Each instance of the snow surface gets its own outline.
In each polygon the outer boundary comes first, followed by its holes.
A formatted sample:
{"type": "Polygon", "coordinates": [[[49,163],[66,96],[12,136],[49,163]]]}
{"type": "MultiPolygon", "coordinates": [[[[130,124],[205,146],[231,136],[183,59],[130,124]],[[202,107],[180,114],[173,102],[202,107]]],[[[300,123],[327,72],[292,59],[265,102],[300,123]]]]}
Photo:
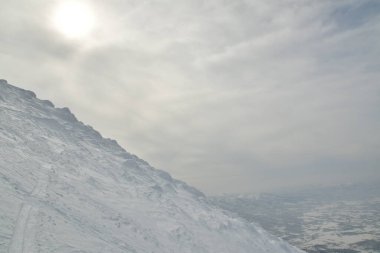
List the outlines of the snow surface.
{"type": "Polygon", "coordinates": [[[34,93],[9,85],[4,79],[0,81],[0,252],[17,253],[50,252],[103,252],[169,252],[182,253],[191,252],[230,253],[241,252],[298,253],[302,252],[256,226],[231,217],[225,212],[211,205],[202,193],[182,182],[174,179],[167,173],[153,168],[146,162],[127,152],[113,140],[103,138],[97,131],[81,122],[66,108],[57,108],[49,101],[39,100],[34,93]]]}

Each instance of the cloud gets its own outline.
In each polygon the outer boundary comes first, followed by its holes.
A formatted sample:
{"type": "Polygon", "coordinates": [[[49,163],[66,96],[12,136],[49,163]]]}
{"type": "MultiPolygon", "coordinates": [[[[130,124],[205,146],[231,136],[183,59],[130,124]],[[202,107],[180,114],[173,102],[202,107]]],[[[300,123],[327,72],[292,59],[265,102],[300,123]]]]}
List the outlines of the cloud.
{"type": "Polygon", "coordinates": [[[116,139],[126,148],[159,168],[163,169],[211,194],[227,192],[248,192],[314,184],[333,183],[379,179],[379,137],[377,133],[380,126],[379,65],[380,5],[375,1],[311,1],[289,0],[252,1],[238,0],[228,3],[222,0],[204,1],[92,1],[99,23],[94,35],[87,40],[74,42],[65,40],[49,26],[49,15],[56,2],[40,0],[11,2],[0,0],[4,2],[0,11],[0,66],[2,77],[17,85],[36,91],[39,97],[52,99],[57,105],[70,107],[80,119],[92,125],[106,135],[116,139]]]}

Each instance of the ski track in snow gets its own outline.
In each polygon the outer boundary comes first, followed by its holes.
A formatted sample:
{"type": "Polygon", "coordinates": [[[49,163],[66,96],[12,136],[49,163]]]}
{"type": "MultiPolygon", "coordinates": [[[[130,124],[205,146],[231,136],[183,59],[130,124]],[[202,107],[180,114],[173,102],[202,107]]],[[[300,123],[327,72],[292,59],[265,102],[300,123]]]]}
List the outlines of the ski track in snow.
{"type": "Polygon", "coordinates": [[[32,207],[31,205],[23,203],[21,207],[18,215],[14,232],[13,237],[12,237],[8,253],[23,253],[24,251],[24,244],[27,225],[32,207]]]}
{"type": "MultiPolygon", "coordinates": [[[[34,239],[34,234],[29,233],[28,224],[31,216],[38,214],[38,208],[33,206],[29,203],[23,202],[18,214],[14,231],[10,244],[9,248],[8,253],[29,253],[33,252],[32,246],[33,242],[30,241],[34,239]],[[28,248],[25,247],[28,246],[28,248]]],[[[48,174],[46,173],[39,177],[38,181],[36,185],[30,194],[30,197],[41,198],[45,195],[48,183],[48,174]]]]}

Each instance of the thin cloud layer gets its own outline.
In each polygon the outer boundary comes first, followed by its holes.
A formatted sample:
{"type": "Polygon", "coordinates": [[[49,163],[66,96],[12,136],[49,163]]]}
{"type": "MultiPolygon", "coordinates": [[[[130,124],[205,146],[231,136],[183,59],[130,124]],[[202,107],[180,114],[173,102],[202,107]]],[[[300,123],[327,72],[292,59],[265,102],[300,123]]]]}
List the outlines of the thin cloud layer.
{"type": "Polygon", "coordinates": [[[50,15],[57,1],[2,1],[0,13],[0,62],[1,76],[12,83],[37,92],[40,97],[52,99],[58,106],[68,106],[81,119],[101,131],[105,136],[115,138],[128,150],[138,155],[158,168],[163,169],[211,194],[230,192],[249,192],[303,186],[313,184],[332,184],[352,182],[364,182],[380,179],[380,134],[379,64],[380,60],[380,5],[376,0],[351,1],[251,0],[221,1],[94,1],[88,2],[96,12],[98,24],[92,36],[81,41],[69,41],[52,29],[50,15]]]}

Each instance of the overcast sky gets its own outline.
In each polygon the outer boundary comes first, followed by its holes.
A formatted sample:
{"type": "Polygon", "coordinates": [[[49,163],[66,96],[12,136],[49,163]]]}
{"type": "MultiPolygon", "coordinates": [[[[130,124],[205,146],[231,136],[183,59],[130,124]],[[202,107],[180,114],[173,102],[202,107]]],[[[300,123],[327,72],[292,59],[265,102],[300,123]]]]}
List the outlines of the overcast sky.
{"type": "Polygon", "coordinates": [[[126,150],[139,156],[157,168],[162,169],[210,194],[268,191],[289,187],[371,181],[380,179],[380,0],[131,0],[83,1],[93,12],[95,23],[90,33],[80,38],[69,38],[52,25],[52,18],[61,0],[0,0],[0,77],[17,86],[35,91],[40,98],[52,100],[59,107],[68,106],[81,121],[93,126],[105,136],[116,139],[126,150]]]}

